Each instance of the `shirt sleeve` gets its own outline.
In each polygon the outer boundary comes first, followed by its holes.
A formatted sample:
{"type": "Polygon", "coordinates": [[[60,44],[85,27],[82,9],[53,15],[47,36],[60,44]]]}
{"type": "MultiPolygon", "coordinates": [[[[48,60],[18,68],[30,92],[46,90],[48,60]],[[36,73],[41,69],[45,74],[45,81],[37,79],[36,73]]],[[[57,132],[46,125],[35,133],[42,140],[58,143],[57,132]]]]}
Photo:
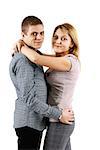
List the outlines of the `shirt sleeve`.
{"type": "Polygon", "coordinates": [[[69,71],[73,71],[78,69],[79,65],[79,61],[78,60],[76,57],[77,56],[70,56],[70,55],[66,57],[71,63],[71,67],[69,71]]]}
{"type": "Polygon", "coordinates": [[[20,100],[24,102],[22,103],[25,103],[29,109],[33,109],[34,111],[35,112],[40,114],[46,117],[51,118],[58,119],[61,114],[61,112],[58,108],[54,107],[52,107],[49,105],[41,101],[35,96],[35,92],[34,87],[35,87],[33,75],[34,73],[32,66],[28,64],[26,60],[24,59],[20,59],[17,63],[15,69],[14,69],[16,77],[17,87],[18,88],[17,91],[18,91],[17,95],[19,99],[20,100]]]}

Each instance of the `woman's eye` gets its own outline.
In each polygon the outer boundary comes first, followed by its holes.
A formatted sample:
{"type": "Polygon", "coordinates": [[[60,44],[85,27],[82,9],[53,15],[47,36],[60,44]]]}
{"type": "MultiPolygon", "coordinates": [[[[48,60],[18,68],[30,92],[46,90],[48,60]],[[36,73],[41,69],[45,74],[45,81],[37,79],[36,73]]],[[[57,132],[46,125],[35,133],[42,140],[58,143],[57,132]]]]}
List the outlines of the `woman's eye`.
{"type": "Polygon", "coordinates": [[[60,39],[63,41],[66,41],[68,39],[64,37],[60,39]]]}
{"type": "Polygon", "coordinates": [[[54,36],[53,39],[56,40],[58,39],[58,36],[54,36]]]}

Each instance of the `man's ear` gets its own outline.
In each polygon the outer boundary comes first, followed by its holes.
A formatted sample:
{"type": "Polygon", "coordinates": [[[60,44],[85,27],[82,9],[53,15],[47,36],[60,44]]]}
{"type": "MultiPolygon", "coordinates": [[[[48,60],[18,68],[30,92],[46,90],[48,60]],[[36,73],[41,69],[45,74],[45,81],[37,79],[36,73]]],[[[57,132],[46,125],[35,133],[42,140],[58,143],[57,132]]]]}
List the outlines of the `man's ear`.
{"type": "Polygon", "coordinates": [[[24,34],[25,33],[21,32],[22,38],[24,38],[24,34]]]}

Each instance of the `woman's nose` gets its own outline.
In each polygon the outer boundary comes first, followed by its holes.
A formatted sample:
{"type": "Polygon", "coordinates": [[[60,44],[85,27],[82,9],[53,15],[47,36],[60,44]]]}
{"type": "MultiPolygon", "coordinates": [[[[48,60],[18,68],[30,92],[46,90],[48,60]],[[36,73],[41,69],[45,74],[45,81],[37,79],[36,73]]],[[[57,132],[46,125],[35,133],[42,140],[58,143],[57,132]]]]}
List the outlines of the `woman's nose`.
{"type": "Polygon", "coordinates": [[[59,37],[56,41],[56,43],[61,43],[61,39],[59,37]]]}

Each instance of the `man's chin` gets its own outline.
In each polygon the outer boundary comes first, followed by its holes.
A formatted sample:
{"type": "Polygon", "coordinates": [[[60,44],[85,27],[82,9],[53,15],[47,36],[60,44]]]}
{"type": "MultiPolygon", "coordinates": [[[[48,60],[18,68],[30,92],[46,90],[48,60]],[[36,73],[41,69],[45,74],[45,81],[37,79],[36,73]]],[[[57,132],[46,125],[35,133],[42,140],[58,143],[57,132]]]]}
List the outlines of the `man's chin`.
{"type": "Polygon", "coordinates": [[[33,48],[37,49],[40,49],[41,47],[41,45],[36,46],[33,48]]]}
{"type": "Polygon", "coordinates": [[[34,45],[29,46],[28,44],[29,47],[35,50],[42,48],[41,47],[41,45],[36,45],[32,46],[34,45]]]}
{"type": "Polygon", "coordinates": [[[42,47],[39,45],[33,45],[35,46],[31,45],[32,46],[28,46],[34,49],[40,49],[42,47]]]}

